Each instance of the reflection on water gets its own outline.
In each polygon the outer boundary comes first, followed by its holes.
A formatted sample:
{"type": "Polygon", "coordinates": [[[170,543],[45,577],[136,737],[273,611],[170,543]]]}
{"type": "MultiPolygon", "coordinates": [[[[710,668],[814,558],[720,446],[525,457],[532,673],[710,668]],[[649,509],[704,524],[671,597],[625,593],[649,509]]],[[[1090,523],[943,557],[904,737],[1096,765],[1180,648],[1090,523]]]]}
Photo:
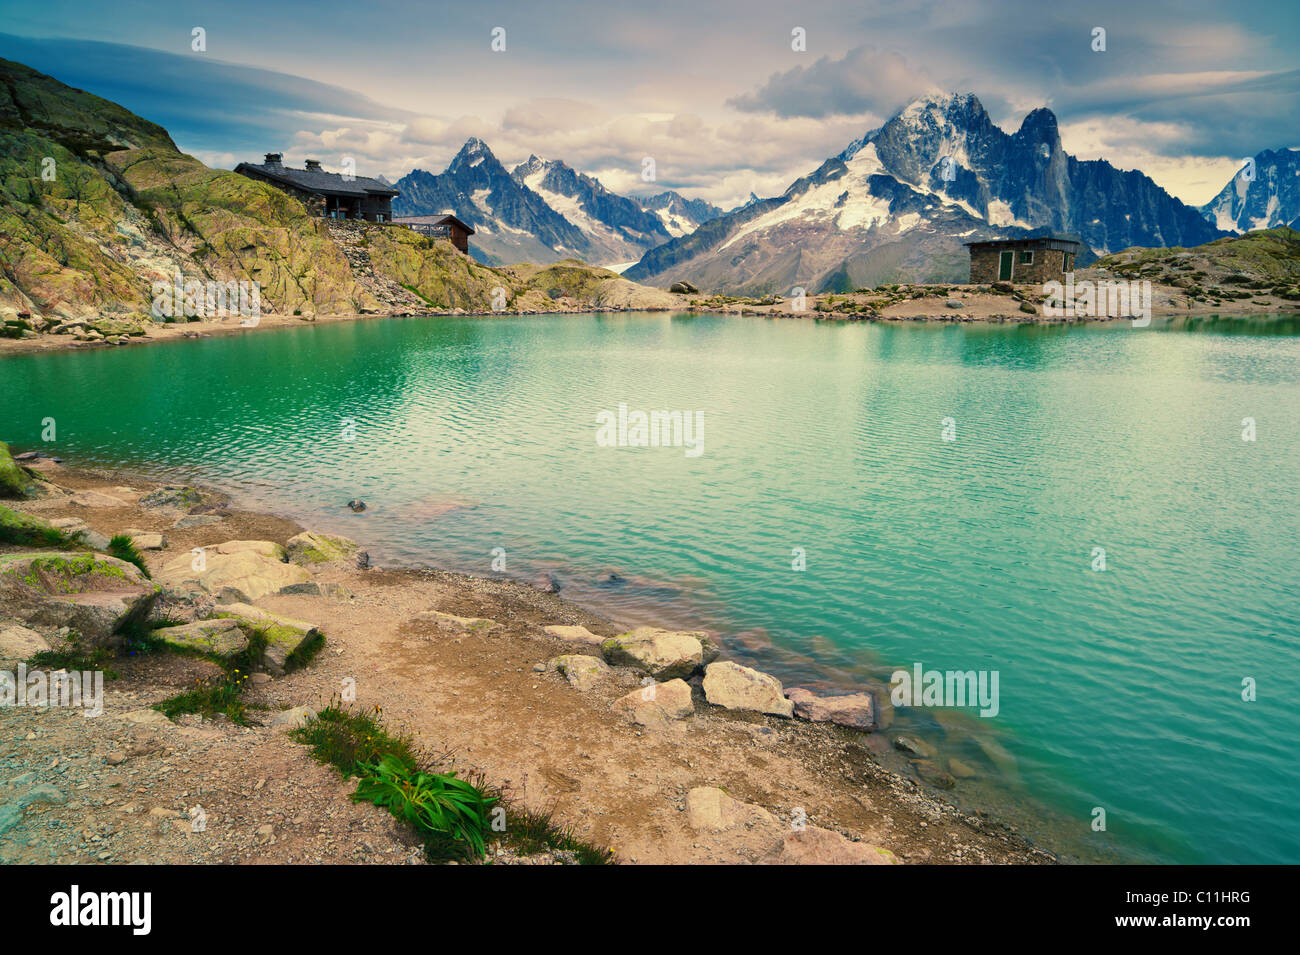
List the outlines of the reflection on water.
{"type": "Polygon", "coordinates": [[[513,578],[555,580],[564,595],[622,622],[717,630],[734,658],[777,674],[790,686],[873,690],[888,715],[886,684],[895,667],[999,672],[1002,704],[995,719],[935,708],[896,708],[890,729],[863,744],[906,773],[918,765],[890,745],[894,734],[916,734],[937,748],[928,761],[955,780],[952,799],[995,808],[1027,833],[1068,845],[1080,858],[1289,863],[1300,859],[1300,826],[1292,807],[1300,782],[1300,697],[1274,691],[1245,706],[1239,683],[1294,671],[1300,600],[1291,570],[1300,533],[1300,340],[1293,319],[1181,319],[1138,330],[1124,323],[1043,326],[854,324],[622,314],[610,316],[372,321],[164,346],[18,357],[1,361],[0,436],[23,447],[39,445],[42,417],[58,420],[61,455],[108,465],[177,469],[318,529],[361,539],[378,561],[433,565],[487,575],[499,550],[513,578]],[[619,405],[703,412],[706,453],[694,460],[673,449],[599,447],[595,414],[619,405]],[[1094,808],[1107,809],[1108,833],[1090,831],[1094,808]],[[1105,572],[1090,568],[1095,547],[1107,552],[1105,572]],[[1253,419],[1258,440],[1242,441],[1242,419],[1253,419]],[[344,506],[355,497],[369,504],[359,515],[344,506]]]}

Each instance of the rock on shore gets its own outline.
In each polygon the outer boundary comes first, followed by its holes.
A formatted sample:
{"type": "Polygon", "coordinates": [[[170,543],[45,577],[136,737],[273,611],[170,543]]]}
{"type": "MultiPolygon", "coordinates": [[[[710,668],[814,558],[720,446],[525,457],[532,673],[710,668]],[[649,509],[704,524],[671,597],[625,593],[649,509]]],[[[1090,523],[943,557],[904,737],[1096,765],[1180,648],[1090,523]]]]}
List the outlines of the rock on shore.
{"type": "Polygon", "coordinates": [[[720,661],[709,664],[703,683],[706,701],[731,710],[746,710],[786,717],[793,716],[794,704],[785,697],[780,681],[774,677],[729,661],[720,661]]]}

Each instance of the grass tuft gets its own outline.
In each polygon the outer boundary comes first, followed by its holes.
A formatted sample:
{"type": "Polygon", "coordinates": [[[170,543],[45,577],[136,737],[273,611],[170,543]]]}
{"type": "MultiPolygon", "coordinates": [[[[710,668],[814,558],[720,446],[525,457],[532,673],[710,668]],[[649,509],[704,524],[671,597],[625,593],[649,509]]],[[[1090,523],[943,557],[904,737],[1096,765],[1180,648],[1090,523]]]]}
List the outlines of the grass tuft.
{"type": "Polygon", "coordinates": [[[106,550],[108,555],[132,564],[138,568],[147,579],[152,577],[146,565],[143,557],[137,549],[131,536],[124,534],[119,534],[112,537],[106,550]]]}
{"type": "Polygon", "coordinates": [[[446,757],[434,758],[418,750],[409,736],[390,733],[382,723],[382,711],[377,707],[367,711],[348,711],[336,699],[304,727],[294,730],[291,737],[311,747],[314,759],[336,768],[345,777],[359,777],[354,799],[375,801],[412,825],[423,841],[426,859],[431,863],[483,859],[488,846],[497,842],[524,856],[548,851],[567,854],[578,864],[612,864],[612,852],[582,841],[569,830],[556,824],[549,812],[537,812],[514,806],[504,794],[475,772],[462,777],[453,772],[439,770],[446,757]],[[504,818],[504,828],[492,823],[504,818]],[[437,812],[421,808],[437,805],[437,812]]]}

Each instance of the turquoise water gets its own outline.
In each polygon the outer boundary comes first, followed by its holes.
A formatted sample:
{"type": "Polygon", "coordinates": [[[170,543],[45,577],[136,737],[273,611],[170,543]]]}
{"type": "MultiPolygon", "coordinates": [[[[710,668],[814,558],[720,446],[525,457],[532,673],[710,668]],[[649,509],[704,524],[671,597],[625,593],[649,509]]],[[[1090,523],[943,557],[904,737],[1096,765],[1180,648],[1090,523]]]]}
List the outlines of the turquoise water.
{"type": "Polygon", "coordinates": [[[1219,321],[1188,328],[839,325],[708,316],[621,315],[370,321],[145,347],[12,357],[0,361],[0,438],[72,459],[194,477],[233,489],[241,499],[365,541],[377,558],[492,574],[493,549],[503,547],[509,576],[554,573],[567,595],[627,621],[715,627],[735,657],[778,673],[788,685],[860,686],[898,667],[999,672],[999,713],[900,707],[890,732],[913,731],[978,773],[952,791],[958,802],[996,807],[1023,829],[1079,859],[1300,863],[1300,695],[1295,692],[1300,604],[1300,339],[1292,326],[1219,321]],[[600,447],[596,415],[619,405],[702,413],[702,454],[692,458],[683,447],[600,447]],[[42,418],[55,418],[58,441],[41,445],[42,418]],[[1256,680],[1258,699],[1242,702],[1242,679],[1256,680]],[[1106,832],[1091,831],[1094,808],[1106,809],[1106,832]],[[1255,419],[1256,441],[1242,440],[1243,418],[1255,419]],[[806,570],[792,570],[792,548],[805,550],[806,570]],[[370,504],[359,516],[343,507],[354,496],[370,504]],[[1093,570],[1096,547],[1105,548],[1106,570],[1093,570]]]}

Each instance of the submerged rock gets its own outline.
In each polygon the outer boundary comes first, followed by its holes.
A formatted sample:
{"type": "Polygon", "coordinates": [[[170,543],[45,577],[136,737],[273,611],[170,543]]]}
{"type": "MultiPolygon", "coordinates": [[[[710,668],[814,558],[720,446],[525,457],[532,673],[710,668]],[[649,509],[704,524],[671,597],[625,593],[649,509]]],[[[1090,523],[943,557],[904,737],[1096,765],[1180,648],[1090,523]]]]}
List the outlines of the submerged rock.
{"type": "Polygon", "coordinates": [[[702,684],[707,702],[733,710],[746,710],[786,717],[793,716],[794,704],[785,697],[781,683],[774,677],[729,661],[720,661],[709,664],[702,684]]]}
{"type": "Polygon", "coordinates": [[[871,694],[865,693],[820,697],[803,688],[792,688],[785,693],[794,705],[794,716],[816,722],[829,722],[855,729],[870,731],[874,726],[874,701],[871,694]]]}
{"type": "Polygon", "coordinates": [[[936,754],[936,749],[928,743],[913,736],[897,736],[892,740],[894,748],[914,758],[933,758],[936,754]]]}
{"type": "Polygon", "coordinates": [[[367,506],[365,502],[359,499],[353,499],[348,502],[347,505],[353,512],[361,512],[366,510],[367,506]]]}

